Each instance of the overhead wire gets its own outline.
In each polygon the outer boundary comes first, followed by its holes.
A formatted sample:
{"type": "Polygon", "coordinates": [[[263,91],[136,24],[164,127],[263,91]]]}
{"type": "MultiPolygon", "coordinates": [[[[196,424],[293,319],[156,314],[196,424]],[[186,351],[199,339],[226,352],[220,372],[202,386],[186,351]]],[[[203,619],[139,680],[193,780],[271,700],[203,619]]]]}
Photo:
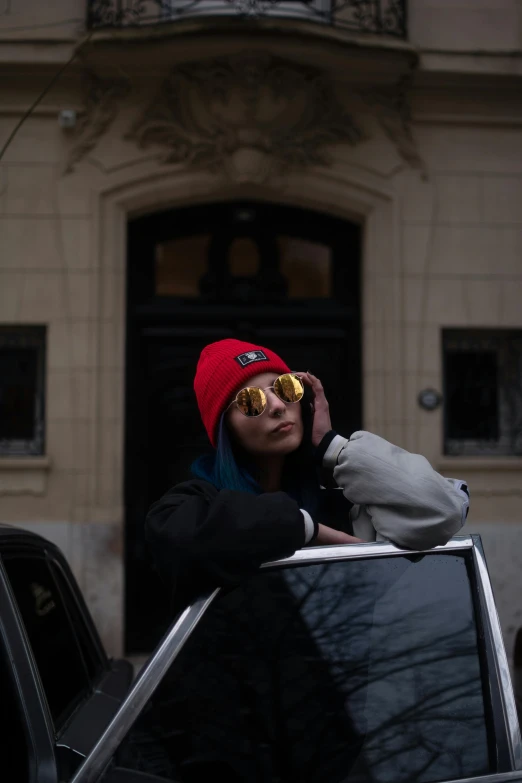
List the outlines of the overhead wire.
{"type": "MultiPolygon", "coordinates": [[[[71,271],[67,262],[63,239],[63,220],[60,213],[56,190],[54,190],[52,196],[55,219],[55,223],[57,253],[60,260],[61,277],[63,310],[66,322],[71,326],[73,317],[71,301],[71,271]]],[[[20,129],[36,108],[59,80],[91,39],[95,31],[91,30],[77,46],[72,54],[64,64],[54,73],[52,77],[18,121],[0,150],[0,161],[1,161],[20,129]]],[[[71,441],[76,441],[78,434],[76,430],[80,425],[77,408],[78,392],[78,377],[71,372],[74,364],[72,337],[69,333],[69,338],[67,342],[68,364],[71,369],[69,379],[69,389],[71,404],[76,410],[72,418],[75,437],[71,437],[71,441]]],[[[82,479],[81,471],[76,468],[72,474],[71,508],[75,508],[78,492],[78,486],[82,479]]],[[[18,301],[18,310],[20,315],[25,291],[25,284],[28,270],[24,269],[18,301]]]]}
{"type": "Polygon", "coordinates": [[[13,140],[24,123],[31,115],[38,105],[57,82],[66,70],[78,56],[80,52],[90,40],[94,34],[94,30],[91,30],[75,50],[71,56],[58,70],[53,76],[28,109],[24,113],[5,142],[0,152],[0,162],[13,140]]]}

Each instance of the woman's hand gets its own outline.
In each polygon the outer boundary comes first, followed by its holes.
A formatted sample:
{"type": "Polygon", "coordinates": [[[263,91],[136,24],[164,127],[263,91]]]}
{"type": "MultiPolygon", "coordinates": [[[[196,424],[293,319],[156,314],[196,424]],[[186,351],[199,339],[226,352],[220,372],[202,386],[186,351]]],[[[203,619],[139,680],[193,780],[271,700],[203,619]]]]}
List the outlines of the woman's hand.
{"type": "Polygon", "coordinates": [[[318,534],[312,543],[312,545],[338,545],[364,543],[361,539],[358,538],[318,523],[318,534]]]}
{"type": "Polygon", "coordinates": [[[302,379],[304,384],[310,387],[314,395],[313,409],[314,413],[312,431],[312,444],[317,447],[326,433],[332,429],[329,410],[329,405],[326,399],[323,387],[319,379],[309,372],[301,373],[297,373],[302,379]]]}

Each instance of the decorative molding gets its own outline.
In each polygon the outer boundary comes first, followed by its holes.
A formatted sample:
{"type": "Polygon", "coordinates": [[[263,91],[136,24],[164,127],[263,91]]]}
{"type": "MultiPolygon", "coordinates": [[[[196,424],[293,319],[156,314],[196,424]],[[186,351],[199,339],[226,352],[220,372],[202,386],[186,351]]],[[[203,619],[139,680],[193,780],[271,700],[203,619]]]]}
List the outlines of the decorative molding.
{"type": "Polygon", "coordinates": [[[0,457],[0,496],[9,495],[29,495],[40,496],[45,495],[47,487],[47,474],[52,466],[49,457],[22,457],[16,458],[0,457]]]}
{"type": "MultiPolygon", "coordinates": [[[[166,151],[159,157],[165,164],[206,168],[216,174],[224,174],[234,182],[262,183],[271,177],[309,166],[329,166],[333,161],[328,147],[335,144],[356,145],[369,138],[362,125],[343,105],[337,96],[334,81],[320,69],[264,54],[243,54],[180,65],[167,76],[153,100],[143,109],[124,137],[143,149],[158,147],[166,151]]],[[[369,108],[403,160],[427,178],[426,169],[413,136],[409,92],[414,70],[413,66],[397,84],[389,87],[342,92],[355,112],[363,114],[369,108]]],[[[68,174],[93,150],[114,121],[124,99],[130,94],[131,84],[128,78],[103,78],[88,70],[85,110],[75,131],[65,170],[68,174]]]]}
{"type": "Polygon", "coordinates": [[[133,140],[143,149],[155,144],[166,149],[164,163],[205,166],[216,172],[224,172],[234,181],[262,182],[275,172],[279,173],[298,166],[327,165],[332,161],[326,147],[338,143],[359,144],[365,137],[364,132],[336,98],[332,83],[320,70],[267,55],[243,54],[235,57],[222,58],[180,66],[173,70],[163,84],[158,95],[135,122],[126,137],[133,140]]]}
{"type": "Polygon", "coordinates": [[[448,472],[459,470],[482,472],[518,472],[522,473],[522,457],[496,457],[494,456],[482,457],[456,456],[441,458],[437,463],[436,469],[440,472],[448,472]]]}
{"type": "Polygon", "coordinates": [[[130,82],[127,78],[107,79],[101,77],[89,70],[86,75],[87,87],[84,113],[74,132],[75,141],[68,155],[64,173],[71,173],[75,167],[95,146],[111,125],[117,114],[123,99],[129,94],[131,86],[130,82]]]}

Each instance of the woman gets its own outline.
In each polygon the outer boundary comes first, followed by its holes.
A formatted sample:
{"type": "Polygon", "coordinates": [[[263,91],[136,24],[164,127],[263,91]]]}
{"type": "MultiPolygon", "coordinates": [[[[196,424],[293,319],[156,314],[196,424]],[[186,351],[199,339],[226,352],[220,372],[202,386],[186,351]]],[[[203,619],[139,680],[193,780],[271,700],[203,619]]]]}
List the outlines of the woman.
{"type": "Polygon", "coordinates": [[[444,478],[433,470],[424,456],[412,454],[369,432],[354,432],[348,440],[333,431],[327,402],[320,380],[308,372],[292,373],[286,363],[270,349],[228,338],[207,346],[202,352],[197,367],[194,386],[201,417],[215,451],[210,457],[198,460],[193,467],[194,478],[169,490],[150,510],[146,522],[146,537],[156,566],[170,588],[178,606],[209,586],[234,585],[265,562],[290,555],[303,546],[351,544],[359,541],[388,540],[404,548],[425,549],[446,543],[464,524],[469,508],[469,493],[464,481],[444,478]],[[320,488],[317,469],[323,469],[322,481],[331,488],[320,488]]]}
{"type": "Polygon", "coordinates": [[[300,615],[296,601],[282,573],[254,574],[263,562],[287,556],[304,546],[353,544],[362,540],[389,539],[403,548],[424,549],[445,543],[463,525],[469,505],[465,483],[445,479],[434,471],[424,457],[409,453],[368,432],[355,432],[348,441],[333,431],[321,381],[309,372],[292,372],[283,360],[267,348],[229,339],[206,346],[199,359],[194,386],[202,419],[215,452],[193,464],[194,478],[174,487],[152,506],[146,521],[146,535],[155,564],[168,587],[178,610],[203,591],[218,585],[235,588],[222,594],[163,682],[149,717],[149,734],[159,737],[169,762],[158,771],[188,783],[202,783],[221,771],[229,782],[294,783],[341,782],[360,757],[364,738],[345,710],[345,702],[300,615]]]}

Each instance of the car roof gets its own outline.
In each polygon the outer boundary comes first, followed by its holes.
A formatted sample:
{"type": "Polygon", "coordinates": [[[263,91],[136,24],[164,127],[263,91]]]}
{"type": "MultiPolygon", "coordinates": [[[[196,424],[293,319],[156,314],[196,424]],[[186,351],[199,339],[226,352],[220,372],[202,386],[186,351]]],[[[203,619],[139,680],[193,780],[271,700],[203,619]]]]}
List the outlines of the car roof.
{"type": "Polygon", "coordinates": [[[44,547],[42,546],[57,548],[48,539],[38,534],[21,527],[4,523],[0,523],[0,549],[3,543],[7,543],[11,544],[15,542],[29,544],[33,546],[44,547]]]}

